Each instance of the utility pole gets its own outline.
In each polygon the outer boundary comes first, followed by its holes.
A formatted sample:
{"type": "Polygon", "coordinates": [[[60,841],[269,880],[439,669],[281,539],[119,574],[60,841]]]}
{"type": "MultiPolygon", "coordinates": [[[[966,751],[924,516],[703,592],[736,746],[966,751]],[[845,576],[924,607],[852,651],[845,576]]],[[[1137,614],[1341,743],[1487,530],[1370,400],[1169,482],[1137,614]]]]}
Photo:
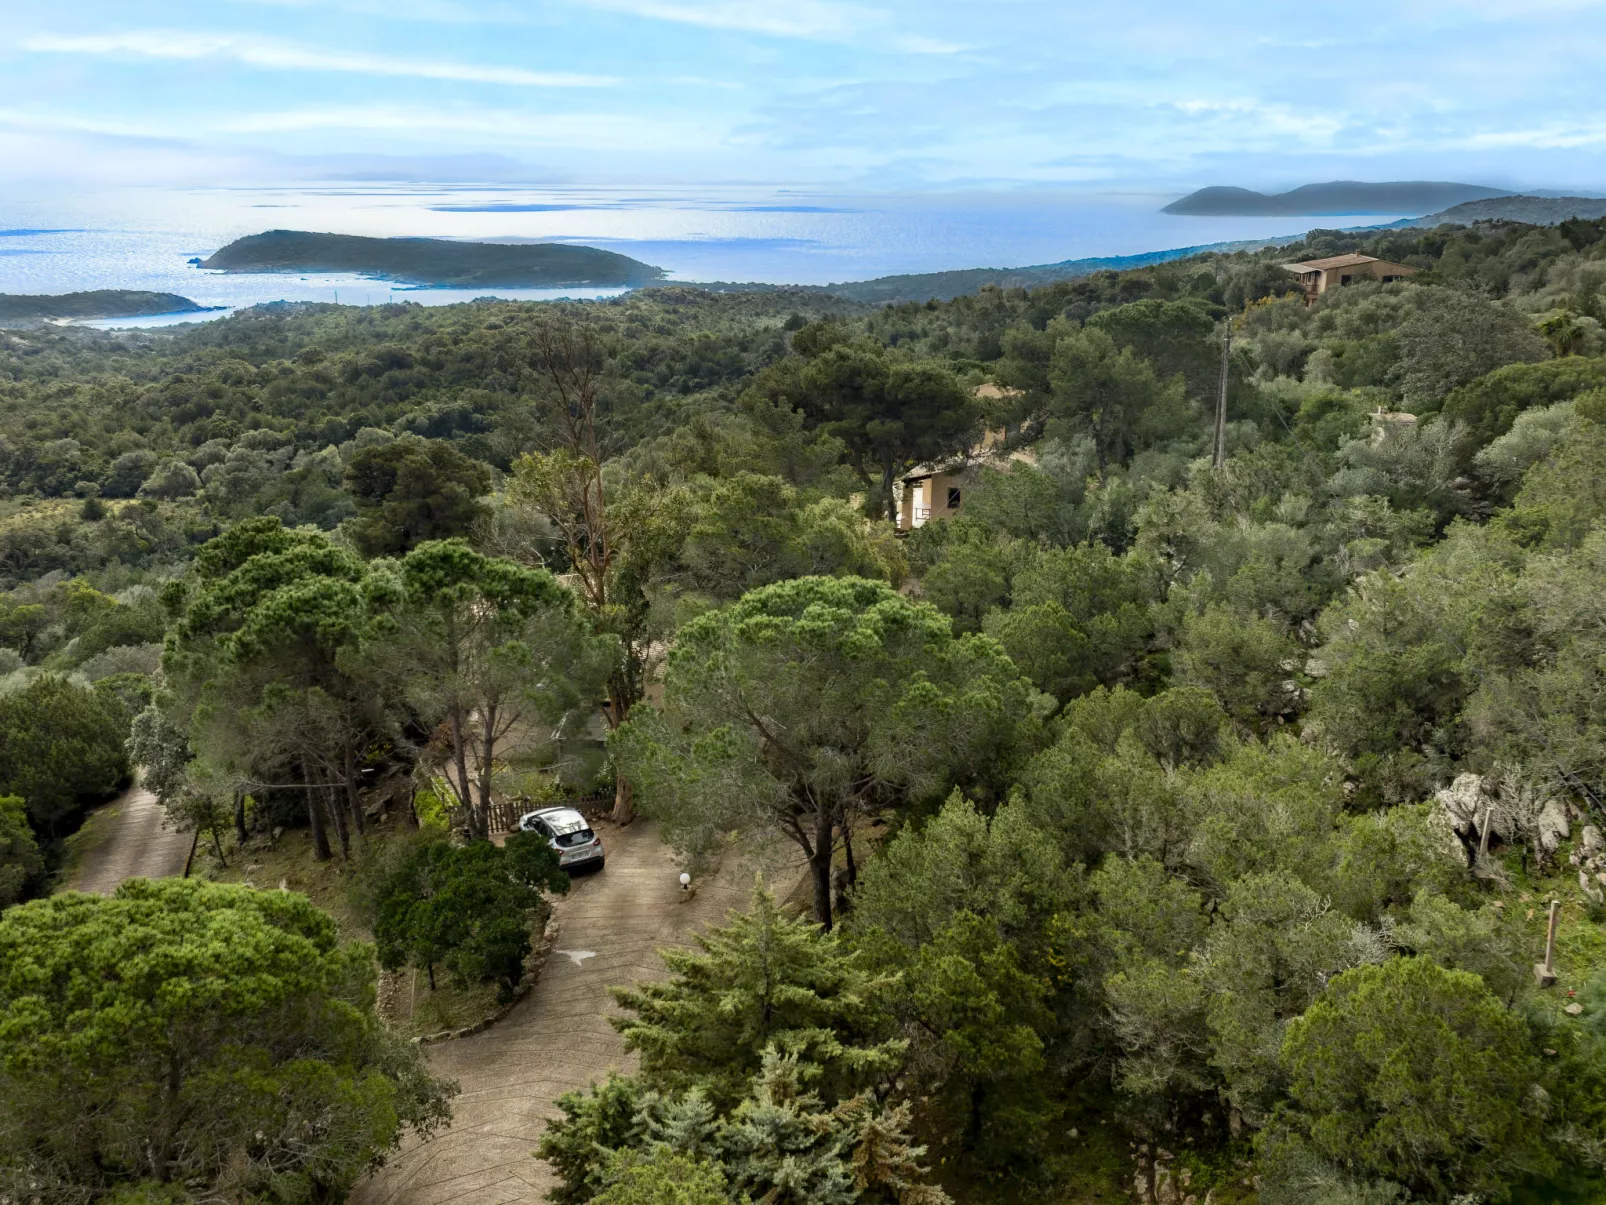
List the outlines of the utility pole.
{"type": "Polygon", "coordinates": [[[1229,373],[1229,363],[1231,340],[1231,317],[1229,314],[1224,325],[1219,385],[1214,428],[1213,467],[1219,469],[1223,467],[1225,459],[1225,435],[1229,373]]]}

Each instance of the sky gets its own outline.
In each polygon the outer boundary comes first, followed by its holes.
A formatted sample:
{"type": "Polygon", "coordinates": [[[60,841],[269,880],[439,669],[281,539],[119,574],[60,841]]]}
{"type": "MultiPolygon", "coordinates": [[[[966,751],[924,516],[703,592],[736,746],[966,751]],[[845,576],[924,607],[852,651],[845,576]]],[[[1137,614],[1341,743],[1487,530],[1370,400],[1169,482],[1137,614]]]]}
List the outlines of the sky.
{"type": "Polygon", "coordinates": [[[761,184],[890,191],[1054,187],[1186,189],[1212,183],[1276,189],[1326,179],[1450,179],[1509,187],[1606,189],[1606,113],[1600,64],[1606,63],[1606,0],[1217,0],[711,0],[0,0],[0,182],[192,183],[369,177],[572,184],[761,184]]]}

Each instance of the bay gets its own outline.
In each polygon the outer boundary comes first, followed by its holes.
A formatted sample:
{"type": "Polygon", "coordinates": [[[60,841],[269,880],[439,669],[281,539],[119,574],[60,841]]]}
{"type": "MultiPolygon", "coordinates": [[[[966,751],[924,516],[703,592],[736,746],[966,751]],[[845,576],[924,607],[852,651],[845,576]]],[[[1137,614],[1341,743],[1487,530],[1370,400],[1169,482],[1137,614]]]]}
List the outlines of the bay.
{"type": "MultiPolygon", "coordinates": [[[[537,300],[614,295],[607,289],[422,289],[350,275],[223,274],[190,265],[236,237],[276,228],[382,236],[420,236],[495,241],[567,241],[607,248],[663,268],[672,280],[822,285],[887,275],[985,267],[1014,267],[1297,234],[1310,228],[1384,224],[1397,215],[1227,218],[1178,217],[1158,212],[1176,193],[1042,190],[859,194],[771,187],[596,187],[334,181],[292,186],[32,192],[17,190],[0,197],[0,293],[55,293],[110,288],[174,292],[219,311],[277,300],[379,304],[400,299],[444,305],[486,295],[537,300]]],[[[196,315],[101,323],[119,326],[196,319],[196,315]]]]}

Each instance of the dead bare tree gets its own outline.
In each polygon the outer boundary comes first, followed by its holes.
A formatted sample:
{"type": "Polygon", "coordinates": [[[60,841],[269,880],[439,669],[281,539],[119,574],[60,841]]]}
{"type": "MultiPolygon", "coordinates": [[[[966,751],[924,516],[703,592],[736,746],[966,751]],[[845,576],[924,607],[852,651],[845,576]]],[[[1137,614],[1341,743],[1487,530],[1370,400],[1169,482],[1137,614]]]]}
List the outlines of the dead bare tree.
{"type": "MultiPolygon", "coordinates": [[[[602,334],[593,324],[567,316],[545,316],[531,326],[510,369],[537,398],[556,447],[527,454],[517,463],[508,498],[530,505],[550,519],[567,554],[569,577],[599,634],[612,633],[621,639],[621,661],[608,680],[603,714],[611,731],[620,727],[643,692],[646,660],[645,634],[638,631],[642,601],[619,589],[618,561],[625,540],[622,526],[610,508],[602,471],[603,455],[597,420],[613,381],[613,365],[602,334]]],[[[635,817],[631,785],[623,776],[617,777],[613,821],[625,825],[635,817]]]]}

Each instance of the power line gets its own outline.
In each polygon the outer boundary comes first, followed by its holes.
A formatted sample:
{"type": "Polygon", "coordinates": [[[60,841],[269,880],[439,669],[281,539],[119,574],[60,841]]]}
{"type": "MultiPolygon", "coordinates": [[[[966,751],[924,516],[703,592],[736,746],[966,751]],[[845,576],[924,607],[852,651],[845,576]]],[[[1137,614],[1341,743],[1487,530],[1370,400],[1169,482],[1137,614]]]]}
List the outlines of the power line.
{"type": "Polygon", "coordinates": [[[1219,469],[1223,467],[1225,459],[1227,401],[1229,377],[1229,363],[1231,343],[1231,316],[1224,322],[1218,395],[1215,417],[1213,455],[1213,467],[1219,469]]]}

